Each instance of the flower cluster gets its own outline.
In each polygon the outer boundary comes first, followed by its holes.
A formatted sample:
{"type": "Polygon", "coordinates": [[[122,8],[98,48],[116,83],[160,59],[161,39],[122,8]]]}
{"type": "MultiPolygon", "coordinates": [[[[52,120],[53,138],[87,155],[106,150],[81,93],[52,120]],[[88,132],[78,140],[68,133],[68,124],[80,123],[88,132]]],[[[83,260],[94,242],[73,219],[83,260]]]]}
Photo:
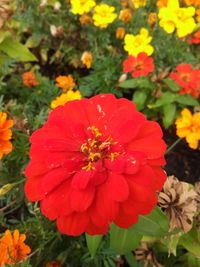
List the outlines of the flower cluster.
{"type": "Polygon", "coordinates": [[[158,16],[160,20],[160,26],[168,33],[172,33],[176,30],[178,37],[182,38],[192,33],[195,29],[196,25],[195,21],[193,17],[195,14],[195,8],[193,7],[183,7],[183,8],[179,6],[179,1],[177,0],[168,0],[167,6],[165,8],[165,6],[160,8],[158,16]]]}
{"type": "Polygon", "coordinates": [[[181,117],[178,118],[175,123],[176,127],[176,131],[177,135],[181,138],[186,138],[187,143],[188,143],[190,148],[195,149],[197,149],[199,144],[200,136],[200,112],[194,113],[192,116],[192,113],[186,108],[184,109],[183,109],[181,113],[181,117]]]}
{"type": "Polygon", "coordinates": [[[150,43],[152,39],[152,38],[149,34],[148,30],[144,28],[141,28],[139,34],[135,35],[131,34],[126,34],[124,39],[125,43],[124,47],[125,51],[127,51],[129,55],[136,56],[140,53],[143,52],[144,52],[149,56],[153,53],[154,49],[153,47],[150,43]]]}
{"type": "Polygon", "coordinates": [[[139,53],[137,57],[131,56],[128,57],[123,63],[123,70],[125,73],[130,72],[133,78],[141,76],[146,76],[150,73],[154,71],[153,57],[147,57],[149,56],[145,53],[139,53]]]}
{"type": "Polygon", "coordinates": [[[7,120],[7,114],[4,112],[0,112],[0,158],[1,160],[4,154],[9,154],[12,150],[12,145],[10,141],[11,137],[12,137],[12,133],[10,128],[13,126],[13,120],[7,120]]]}
{"type": "Polygon", "coordinates": [[[86,231],[89,235],[104,234],[108,231],[110,223],[113,222],[122,228],[128,228],[137,221],[139,214],[145,215],[151,211],[157,202],[156,192],[161,189],[166,177],[165,173],[160,166],[165,164],[164,155],[166,147],[162,137],[162,130],[156,122],[148,121],[142,113],[136,111],[134,103],[126,99],[116,99],[112,94],[103,94],[87,99],[83,99],[69,102],[63,106],[59,107],[51,112],[48,120],[42,128],[34,132],[30,140],[32,144],[30,152],[31,160],[25,171],[26,178],[25,191],[27,198],[31,201],[40,201],[41,212],[51,220],[56,220],[59,232],[71,235],[79,235],[86,231]]]}
{"type": "Polygon", "coordinates": [[[13,234],[9,231],[11,230],[6,230],[3,236],[0,240],[0,266],[2,267],[6,265],[12,266],[16,264],[20,261],[24,260],[31,251],[30,247],[24,243],[26,236],[25,234],[20,234],[18,230],[14,230],[13,234]]]}
{"type": "Polygon", "coordinates": [[[200,93],[200,70],[196,69],[192,69],[194,68],[189,64],[179,64],[176,68],[174,72],[171,73],[169,77],[175,81],[181,88],[180,93],[183,94],[189,94],[193,96],[194,98],[198,98],[200,93]]]}

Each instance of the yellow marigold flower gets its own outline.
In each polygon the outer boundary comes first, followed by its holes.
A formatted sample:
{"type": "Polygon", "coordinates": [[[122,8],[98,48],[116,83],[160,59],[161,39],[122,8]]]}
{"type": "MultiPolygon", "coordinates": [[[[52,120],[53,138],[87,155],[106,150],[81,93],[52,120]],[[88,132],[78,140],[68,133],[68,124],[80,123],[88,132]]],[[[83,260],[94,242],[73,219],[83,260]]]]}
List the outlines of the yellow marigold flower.
{"type": "Polygon", "coordinates": [[[146,6],[147,0],[132,0],[134,7],[134,8],[138,9],[137,8],[141,7],[146,6]]]}
{"type": "Polygon", "coordinates": [[[87,14],[84,14],[80,16],[79,20],[82,25],[92,24],[93,22],[92,17],[87,14]]]}
{"type": "Polygon", "coordinates": [[[156,4],[158,8],[165,7],[167,6],[168,2],[168,0],[158,0],[156,4]]]}
{"type": "Polygon", "coordinates": [[[116,30],[116,38],[119,39],[123,39],[125,35],[125,29],[122,27],[118,27],[116,30]]]}
{"type": "Polygon", "coordinates": [[[73,77],[71,75],[65,76],[60,75],[60,77],[59,75],[56,79],[56,86],[62,89],[63,89],[64,93],[65,92],[74,88],[75,87],[75,83],[73,77]]]}
{"type": "Polygon", "coordinates": [[[10,128],[13,126],[13,120],[7,120],[7,114],[4,112],[0,112],[0,159],[2,158],[4,154],[9,154],[12,150],[12,145],[10,141],[9,140],[11,139],[12,133],[10,128]]]}
{"type": "Polygon", "coordinates": [[[25,234],[20,234],[18,230],[15,230],[12,235],[11,231],[10,233],[10,230],[6,230],[4,235],[3,236],[0,241],[0,266],[5,266],[6,264],[10,266],[10,265],[14,265],[18,262],[23,260],[26,259],[27,255],[30,254],[31,250],[29,246],[24,243],[26,236],[25,234]]]}
{"type": "Polygon", "coordinates": [[[67,92],[62,94],[56,98],[56,99],[51,102],[51,108],[54,109],[59,106],[64,104],[70,101],[75,100],[81,99],[81,96],[80,91],[77,90],[77,91],[70,90],[68,91],[67,92]]]}
{"type": "Polygon", "coordinates": [[[123,9],[120,11],[119,18],[119,19],[125,23],[131,22],[130,21],[132,17],[132,10],[129,8],[125,8],[127,9],[123,9]]]}
{"type": "Polygon", "coordinates": [[[184,8],[180,8],[178,0],[169,0],[168,3],[167,7],[164,7],[160,8],[158,16],[160,19],[160,26],[168,33],[173,33],[176,29],[177,31],[177,36],[181,38],[193,32],[196,26],[196,24],[193,17],[195,13],[195,8],[193,7],[184,8]]]}
{"type": "Polygon", "coordinates": [[[85,51],[82,55],[81,58],[82,63],[89,69],[90,69],[92,64],[93,58],[92,53],[90,52],[85,51]]]}
{"type": "Polygon", "coordinates": [[[150,56],[153,53],[154,49],[152,45],[150,43],[152,39],[152,38],[149,34],[148,30],[144,28],[141,28],[139,34],[135,35],[131,34],[126,34],[124,39],[125,43],[124,47],[125,51],[127,51],[129,55],[137,56],[139,53],[144,52],[148,55],[150,56]]]}
{"type": "Polygon", "coordinates": [[[114,13],[115,9],[115,7],[107,5],[108,4],[98,4],[94,9],[94,16],[93,14],[94,25],[101,28],[105,28],[110,24],[116,19],[117,15],[118,14],[114,13]]]}
{"type": "Polygon", "coordinates": [[[70,0],[71,6],[71,11],[73,14],[77,14],[81,15],[90,11],[96,4],[97,3],[93,0],[70,0]]]}
{"type": "Polygon", "coordinates": [[[197,149],[199,144],[200,136],[200,112],[194,113],[192,116],[192,113],[186,108],[184,109],[183,109],[181,113],[181,117],[178,118],[175,123],[176,127],[176,134],[181,138],[186,138],[186,140],[190,148],[195,149],[197,149]]]}
{"type": "Polygon", "coordinates": [[[152,12],[150,12],[148,18],[148,23],[151,27],[152,26],[156,23],[157,15],[156,13],[152,12]]]}

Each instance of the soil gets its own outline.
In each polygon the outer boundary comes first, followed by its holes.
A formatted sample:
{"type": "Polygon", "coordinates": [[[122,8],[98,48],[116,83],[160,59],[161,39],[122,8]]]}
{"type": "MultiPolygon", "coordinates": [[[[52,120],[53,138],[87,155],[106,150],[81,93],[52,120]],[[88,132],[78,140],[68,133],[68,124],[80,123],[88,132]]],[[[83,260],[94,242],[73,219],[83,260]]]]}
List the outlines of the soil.
{"type": "MultiPolygon", "coordinates": [[[[165,169],[168,175],[173,175],[175,176],[180,180],[194,184],[195,182],[200,181],[200,149],[194,150],[195,149],[190,149],[188,145],[184,139],[182,139],[170,152],[166,154],[166,159],[167,163],[164,169],[165,169]]],[[[179,138],[176,136],[175,129],[173,128],[168,129],[170,130],[164,131],[164,138],[169,147],[179,138]]]]}

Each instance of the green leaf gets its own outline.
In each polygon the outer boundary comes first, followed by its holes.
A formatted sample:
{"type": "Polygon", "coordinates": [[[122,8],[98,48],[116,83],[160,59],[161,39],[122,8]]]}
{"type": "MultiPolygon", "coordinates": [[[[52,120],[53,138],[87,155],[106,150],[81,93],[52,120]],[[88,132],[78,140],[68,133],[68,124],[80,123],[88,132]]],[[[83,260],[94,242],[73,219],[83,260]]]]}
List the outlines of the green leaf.
{"type": "Polygon", "coordinates": [[[8,37],[3,40],[3,41],[0,45],[0,51],[2,51],[12,58],[21,61],[35,61],[37,60],[35,56],[30,52],[26,46],[20,43],[16,40],[15,41],[12,37],[8,37]]]}
{"type": "Polygon", "coordinates": [[[200,237],[199,237],[197,229],[192,229],[192,230],[185,234],[181,236],[179,243],[181,245],[190,252],[196,256],[198,256],[199,258],[200,252],[200,237]]]}
{"type": "Polygon", "coordinates": [[[197,100],[195,99],[190,95],[184,94],[186,95],[176,95],[176,99],[175,100],[176,102],[184,105],[193,106],[198,106],[199,104],[197,100]]]}
{"type": "Polygon", "coordinates": [[[144,108],[145,102],[147,98],[147,94],[143,91],[136,91],[134,94],[132,99],[133,101],[136,105],[138,111],[142,110],[144,108]]]}
{"type": "Polygon", "coordinates": [[[171,104],[171,103],[175,102],[176,99],[176,95],[170,92],[167,92],[163,93],[161,97],[154,103],[156,104],[149,105],[149,108],[157,108],[163,106],[167,104],[171,104]]]}
{"type": "Polygon", "coordinates": [[[127,89],[132,89],[139,88],[143,89],[144,88],[148,89],[152,89],[156,86],[148,79],[150,78],[141,77],[140,78],[136,78],[127,80],[118,84],[119,87],[127,89]]]}
{"type": "Polygon", "coordinates": [[[161,210],[161,209],[156,206],[152,212],[149,215],[145,216],[139,216],[139,219],[137,224],[133,225],[132,229],[133,228],[137,233],[144,235],[158,237],[162,237],[168,233],[168,221],[167,217],[161,210]]]}
{"type": "Polygon", "coordinates": [[[163,124],[165,128],[167,128],[171,125],[172,125],[173,122],[175,118],[176,112],[176,104],[172,103],[170,104],[168,104],[163,107],[163,124]]]}
{"type": "Polygon", "coordinates": [[[131,251],[135,249],[139,244],[142,237],[142,235],[137,233],[133,228],[125,229],[119,227],[114,224],[112,226],[111,224],[110,235],[110,247],[120,254],[126,254],[131,251]]]}
{"type": "Polygon", "coordinates": [[[126,254],[125,257],[125,258],[128,263],[130,267],[142,267],[141,263],[140,263],[137,261],[136,260],[133,254],[133,253],[130,252],[126,254]]]}
{"type": "Polygon", "coordinates": [[[178,92],[181,88],[176,82],[175,84],[175,81],[169,78],[164,79],[162,81],[168,86],[170,90],[174,92],[178,92]]]}
{"type": "Polygon", "coordinates": [[[95,235],[93,236],[86,234],[86,241],[88,249],[93,259],[94,256],[95,258],[96,252],[97,250],[103,237],[102,235],[95,235]]]}

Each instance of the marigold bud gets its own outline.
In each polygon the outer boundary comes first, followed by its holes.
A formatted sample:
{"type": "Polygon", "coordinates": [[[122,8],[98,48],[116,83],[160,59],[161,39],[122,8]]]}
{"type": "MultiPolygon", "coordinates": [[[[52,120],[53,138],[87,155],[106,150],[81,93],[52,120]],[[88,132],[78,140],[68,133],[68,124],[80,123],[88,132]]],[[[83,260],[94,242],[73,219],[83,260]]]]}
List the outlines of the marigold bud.
{"type": "Polygon", "coordinates": [[[125,29],[122,27],[118,27],[116,30],[116,38],[119,39],[123,39],[125,35],[125,29]]]}
{"type": "Polygon", "coordinates": [[[119,19],[125,23],[127,23],[131,21],[132,17],[132,10],[130,8],[126,8],[126,9],[121,10],[119,15],[119,19]]]}

